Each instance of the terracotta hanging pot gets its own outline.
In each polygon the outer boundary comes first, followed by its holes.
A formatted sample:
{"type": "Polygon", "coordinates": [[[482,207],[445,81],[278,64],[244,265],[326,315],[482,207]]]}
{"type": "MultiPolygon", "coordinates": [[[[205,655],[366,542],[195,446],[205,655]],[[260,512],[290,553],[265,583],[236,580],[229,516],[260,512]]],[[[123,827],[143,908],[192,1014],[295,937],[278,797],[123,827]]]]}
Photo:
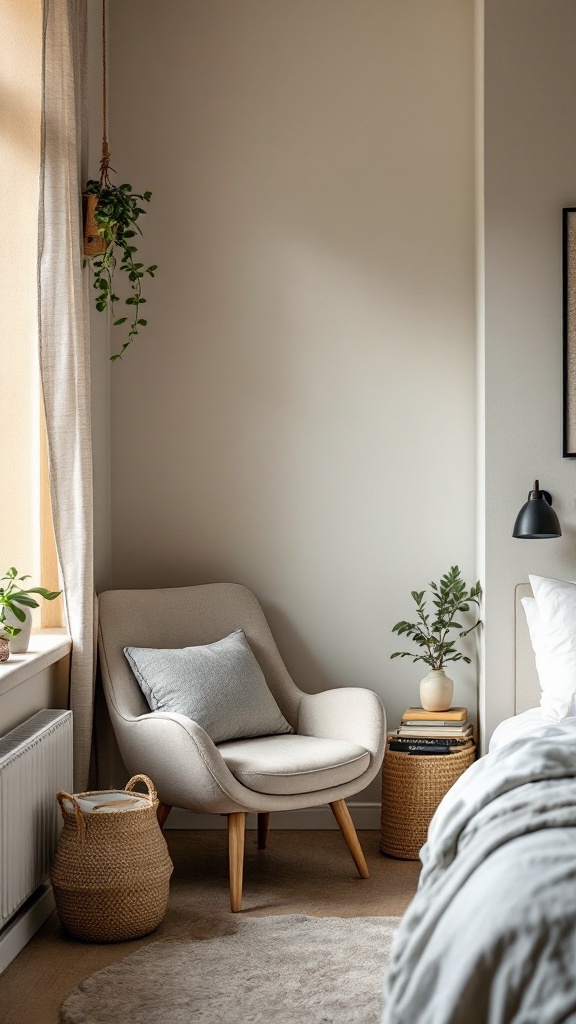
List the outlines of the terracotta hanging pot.
{"type": "Polygon", "coordinates": [[[83,210],[83,250],[85,256],[91,257],[103,254],[107,247],[107,243],[100,233],[96,222],[94,216],[98,201],[98,196],[90,194],[83,194],[82,198],[83,210]]]}

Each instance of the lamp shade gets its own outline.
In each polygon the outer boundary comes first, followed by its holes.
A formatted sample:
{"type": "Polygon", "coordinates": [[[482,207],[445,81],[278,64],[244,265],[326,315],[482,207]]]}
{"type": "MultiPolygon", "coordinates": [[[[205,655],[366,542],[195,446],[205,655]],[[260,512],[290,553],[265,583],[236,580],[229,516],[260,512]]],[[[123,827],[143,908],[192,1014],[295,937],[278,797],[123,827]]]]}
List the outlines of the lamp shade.
{"type": "Polygon", "coordinates": [[[535,480],[534,489],[529,492],[528,500],[520,510],[516,519],[513,530],[513,537],[521,539],[549,539],[562,536],[562,532],[558,516],[551,506],[551,496],[546,492],[540,489],[538,480],[535,480]]]}

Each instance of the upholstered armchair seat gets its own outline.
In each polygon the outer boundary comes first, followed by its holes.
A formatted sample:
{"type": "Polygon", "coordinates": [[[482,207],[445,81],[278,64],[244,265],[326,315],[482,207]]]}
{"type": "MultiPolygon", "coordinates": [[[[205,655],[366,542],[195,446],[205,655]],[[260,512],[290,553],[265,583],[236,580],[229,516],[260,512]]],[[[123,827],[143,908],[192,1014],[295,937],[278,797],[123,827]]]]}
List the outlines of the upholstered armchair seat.
{"type": "Polygon", "coordinates": [[[353,781],[365,772],[370,762],[370,752],[363,747],[343,740],[325,739],[294,734],[273,736],[243,740],[229,741],[218,745],[218,749],[232,775],[247,788],[261,794],[288,795],[316,792],[353,781]]]}
{"type": "Polygon", "coordinates": [[[296,686],[285,667],[257,598],[246,588],[235,584],[210,584],[201,586],[155,590],[109,591],[99,598],[99,650],[103,684],[110,715],[124,763],[130,774],[144,773],[152,777],[162,803],[159,817],[163,823],[171,807],[228,815],[231,895],[232,910],[241,910],[242,872],[245,816],[248,811],[258,813],[259,845],[265,846],[270,812],[330,804],[362,877],[369,877],[366,863],[344,800],[365,788],[380,769],[384,752],[385,718],[380,698],[368,690],[351,686],[307,695],[296,686]],[[229,634],[241,626],[271,691],[294,733],[215,744],[202,727],[184,715],[150,710],[124,655],[124,647],[177,648],[213,643],[229,634]]]}

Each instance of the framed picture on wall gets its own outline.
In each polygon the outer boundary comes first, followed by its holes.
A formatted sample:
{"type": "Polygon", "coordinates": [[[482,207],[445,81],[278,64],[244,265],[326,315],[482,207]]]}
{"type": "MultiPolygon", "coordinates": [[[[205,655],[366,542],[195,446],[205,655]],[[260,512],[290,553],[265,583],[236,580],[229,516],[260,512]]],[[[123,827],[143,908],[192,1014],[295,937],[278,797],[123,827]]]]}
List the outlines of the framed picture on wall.
{"type": "Polygon", "coordinates": [[[576,208],[563,208],[563,458],[576,458],[576,208]]]}

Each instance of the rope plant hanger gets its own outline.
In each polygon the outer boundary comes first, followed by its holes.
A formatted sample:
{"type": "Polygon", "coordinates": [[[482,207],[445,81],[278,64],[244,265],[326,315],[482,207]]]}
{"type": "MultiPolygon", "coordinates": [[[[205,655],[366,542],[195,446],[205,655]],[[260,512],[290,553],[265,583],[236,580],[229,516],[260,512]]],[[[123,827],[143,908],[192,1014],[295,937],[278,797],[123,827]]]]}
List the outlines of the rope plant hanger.
{"type": "Polygon", "coordinates": [[[137,235],[142,233],[137,219],[147,212],[141,204],[151,200],[152,192],[135,193],[127,182],[117,186],[110,179],[110,171],[115,173],[110,163],[110,152],[107,135],[107,83],[106,0],[102,0],[102,97],[103,119],[102,149],[99,180],[89,179],[83,195],[84,219],[84,256],[92,259],[93,287],[96,291],[95,303],[98,311],[109,311],[113,319],[113,326],[124,328],[127,333],[119,351],[110,357],[112,361],[120,359],[139,332],[139,328],[146,326],[147,320],[140,316],[141,306],[147,302],[142,293],[142,280],[146,274],[153,278],[158,265],[146,267],[137,260],[137,246],[133,243],[137,235]],[[129,282],[130,295],[123,301],[130,309],[126,316],[117,316],[116,306],[121,300],[114,290],[113,284],[114,274],[117,268],[125,273],[129,282]]]}

